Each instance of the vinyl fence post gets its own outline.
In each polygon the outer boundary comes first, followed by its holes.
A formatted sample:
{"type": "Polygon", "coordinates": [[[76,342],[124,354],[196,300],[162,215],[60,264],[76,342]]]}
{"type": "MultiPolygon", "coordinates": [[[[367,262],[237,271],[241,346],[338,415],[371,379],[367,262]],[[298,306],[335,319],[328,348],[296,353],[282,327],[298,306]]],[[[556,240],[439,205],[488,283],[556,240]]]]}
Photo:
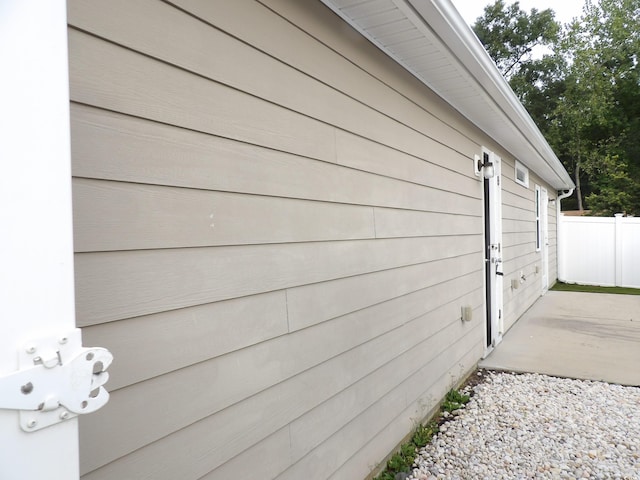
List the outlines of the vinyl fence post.
{"type": "MultiPolygon", "coordinates": [[[[46,337],[54,337],[75,328],[74,282],[69,133],[69,94],[67,47],[67,17],[65,0],[1,0],[0,5],[0,130],[0,157],[3,169],[0,179],[0,217],[2,228],[0,239],[0,381],[4,382],[5,394],[0,399],[0,444],[0,480],[74,480],[79,477],[78,418],[68,419],[41,429],[43,417],[52,406],[43,404],[42,412],[31,410],[34,416],[26,425],[34,431],[26,431],[21,427],[19,410],[7,406],[6,379],[19,370],[19,359],[22,353],[40,353],[33,342],[46,337]]],[[[30,382],[19,389],[23,395],[36,395],[39,391],[30,382]]],[[[50,361],[52,349],[47,349],[45,360],[50,361]]],[[[57,337],[60,344],[67,343],[66,337],[57,337]]]]}
{"type": "Polygon", "coordinates": [[[615,216],[615,286],[622,286],[622,270],[623,266],[622,249],[623,244],[622,231],[623,214],[618,212],[615,216]]]}
{"type": "Polygon", "coordinates": [[[559,212],[557,217],[558,221],[557,226],[557,246],[558,250],[557,254],[558,262],[558,281],[563,282],[567,282],[567,251],[568,245],[572,245],[568,238],[570,234],[566,218],[564,213],[559,212]]]}

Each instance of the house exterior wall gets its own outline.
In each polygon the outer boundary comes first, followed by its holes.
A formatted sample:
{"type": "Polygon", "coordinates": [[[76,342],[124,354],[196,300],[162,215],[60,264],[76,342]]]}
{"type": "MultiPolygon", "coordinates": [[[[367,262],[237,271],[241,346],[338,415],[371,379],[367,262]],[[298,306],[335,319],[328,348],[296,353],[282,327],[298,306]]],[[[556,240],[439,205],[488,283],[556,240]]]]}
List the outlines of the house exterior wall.
{"type": "MultiPolygon", "coordinates": [[[[85,480],[133,478],[173,479],[282,478],[364,478],[477,362],[484,351],[482,183],[473,175],[472,157],[485,146],[503,155],[505,175],[514,162],[477,129],[318,2],[285,0],[247,1],[70,0],[69,27],[77,321],[87,343],[105,346],[114,354],[107,407],[80,421],[81,471],[85,480]],[[473,307],[473,321],[461,322],[461,306],[473,307]]],[[[532,194],[504,181],[505,271],[531,270],[537,260],[525,235],[533,230],[532,194]]],[[[505,312],[511,324],[537,297],[533,282],[505,297],[505,312]]]]}
{"type": "MultiPolygon", "coordinates": [[[[543,288],[542,271],[542,252],[536,250],[535,192],[536,185],[546,189],[550,198],[556,198],[556,193],[553,188],[539,178],[533,171],[529,171],[529,186],[525,187],[515,181],[515,161],[505,153],[502,170],[503,200],[503,239],[504,283],[503,288],[505,331],[509,329],[519,318],[537,299],[542,293],[543,288]],[[512,280],[520,280],[522,272],[524,279],[517,290],[512,288],[512,280]]],[[[556,210],[554,206],[542,205],[547,210],[548,226],[548,251],[549,259],[548,286],[553,285],[557,278],[557,245],[556,210]]]]}

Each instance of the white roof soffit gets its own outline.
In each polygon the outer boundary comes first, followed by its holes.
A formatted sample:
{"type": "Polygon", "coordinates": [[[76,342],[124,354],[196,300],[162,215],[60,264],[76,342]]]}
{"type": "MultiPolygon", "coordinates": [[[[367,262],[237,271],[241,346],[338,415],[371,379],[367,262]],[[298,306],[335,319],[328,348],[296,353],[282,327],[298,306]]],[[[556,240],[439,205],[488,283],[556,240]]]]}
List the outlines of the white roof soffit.
{"type": "Polygon", "coordinates": [[[332,10],[441,97],[513,155],[556,189],[574,188],[574,183],[560,162],[475,35],[449,0],[321,0],[332,10]]]}

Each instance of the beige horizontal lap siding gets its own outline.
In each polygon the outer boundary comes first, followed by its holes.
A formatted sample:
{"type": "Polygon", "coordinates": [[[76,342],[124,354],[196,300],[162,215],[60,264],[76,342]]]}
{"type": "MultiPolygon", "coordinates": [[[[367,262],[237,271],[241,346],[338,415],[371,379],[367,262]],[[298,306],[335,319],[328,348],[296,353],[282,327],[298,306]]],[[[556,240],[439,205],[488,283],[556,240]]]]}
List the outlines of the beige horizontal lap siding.
{"type": "Polygon", "coordinates": [[[115,388],[131,385],[185,367],[230,353],[314,325],[324,325],[326,320],[350,315],[370,315],[368,308],[376,307],[373,313],[382,320],[394,315],[399,307],[408,309],[407,302],[422,302],[410,308],[424,309],[429,296],[441,299],[477,288],[481,273],[478,269],[469,271],[469,256],[368,274],[360,277],[351,277],[275,292],[223,301],[127,319],[127,336],[121,336],[121,322],[108,322],[85,327],[87,333],[94,342],[101,338],[108,343],[113,352],[121,361],[113,365],[110,387],[115,388]],[[136,345],[144,345],[146,337],[153,327],[165,332],[163,336],[155,340],[153,347],[144,347],[144,355],[135,349],[136,345]],[[228,333],[230,323],[235,327],[228,333]]]}
{"type": "MultiPolygon", "coordinates": [[[[337,130],[335,140],[343,168],[335,168],[334,164],[255,145],[237,142],[226,138],[102,110],[84,105],[72,104],[72,129],[76,140],[72,146],[73,159],[83,158],[72,163],[74,176],[130,182],[180,186],[208,190],[229,191],[345,203],[373,204],[401,208],[415,208],[415,201],[429,202],[446,195],[451,191],[463,191],[467,197],[475,198],[477,183],[463,174],[470,162],[452,150],[434,158],[442,161],[444,167],[344,131],[337,130]],[[104,148],[98,151],[93,147],[103,143],[104,148]],[[432,187],[433,192],[423,189],[418,186],[432,187]],[[455,164],[460,172],[449,170],[455,164]],[[225,176],[215,175],[218,171],[226,172],[225,176]],[[316,179],[313,183],[308,182],[309,177],[316,179]]],[[[430,147],[425,145],[425,154],[430,155],[430,147]]],[[[422,209],[428,209],[429,203],[422,203],[422,209]]]]}
{"type": "Polygon", "coordinates": [[[467,373],[483,353],[482,184],[473,176],[471,159],[483,142],[476,129],[317,2],[191,1],[74,1],[69,4],[72,153],[78,326],[84,329],[85,343],[108,347],[114,354],[108,407],[81,420],[81,470],[84,479],[138,478],[142,479],[291,478],[325,457],[317,471],[324,478],[361,478],[407,434],[413,421],[425,416],[453,383],[467,373]],[[474,321],[461,323],[461,306],[473,308],[474,321]]]}
{"type": "MultiPolygon", "coordinates": [[[[193,126],[192,116],[163,104],[161,92],[173,88],[165,102],[202,100],[194,105],[188,104],[210,129],[220,129],[227,108],[218,113],[208,109],[206,95],[221,91],[230,96],[229,109],[238,105],[235,88],[299,112],[312,118],[330,122],[358,134],[420,157],[433,156],[441,164],[437,155],[449,149],[451,135],[458,136],[454,150],[468,155],[476,150],[475,144],[419,107],[398,96],[404,107],[391,123],[388,115],[353,97],[353,92],[343,92],[299,71],[299,64],[292,68],[261,51],[277,32],[287,36],[286,48],[292,48],[290,38],[297,33],[301,41],[312,42],[304,56],[316,64],[326,58],[313,55],[317,49],[327,53],[326,48],[255,2],[232,2],[232,12],[227,12],[226,2],[200,2],[190,7],[194,14],[203,16],[203,22],[156,0],[141,2],[119,2],[119,9],[126,13],[126,22],[109,14],[114,5],[107,7],[101,2],[86,2],[70,11],[70,18],[79,28],[88,29],[132,50],[124,52],[96,39],[87,39],[81,54],[84,61],[114,62],[109,67],[119,79],[112,85],[124,91],[109,92],[108,97],[95,94],[94,85],[110,79],[85,76],[81,79],[88,94],[77,99],[93,97],[89,103],[124,100],[123,106],[128,113],[136,112],[142,101],[149,99],[158,102],[153,113],[169,122],[177,120],[193,126]],[[225,23],[230,22],[229,27],[246,28],[247,23],[259,22],[262,35],[254,46],[247,45],[213,28],[205,22],[225,23]],[[153,88],[140,89],[141,77],[154,75],[161,79],[153,88]],[[181,89],[187,72],[196,74],[190,93],[181,89]],[[155,22],[142,30],[139,25],[152,14],[155,22]],[[180,67],[176,69],[166,69],[163,62],[180,67]],[[127,99],[128,92],[136,93],[136,100],[127,99]],[[202,45],[208,45],[207,56],[201,53],[202,45]],[[133,52],[142,52],[151,58],[141,58],[133,52]],[[286,88],[292,81],[298,85],[296,89],[286,88]],[[253,75],[246,75],[249,64],[253,75]],[[168,31],[174,32],[177,38],[167,35],[168,31]],[[137,68],[131,68],[129,62],[134,62],[137,68]],[[267,71],[268,76],[255,75],[267,71]],[[216,86],[218,82],[231,88],[216,86]],[[192,94],[202,92],[202,96],[192,94]]],[[[340,56],[331,52],[325,67],[339,71],[346,78],[351,73],[360,81],[371,82],[372,77],[340,56]]],[[[238,134],[257,135],[256,139],[281,148],[291,138],[279,132],[267,141],[262,135],[272,133],[249,125],[238,134]]],[[[275,120],[288,121],[287,115],[279,109],[265,105],[256,109],[254,120],[259,126],[265,115],[276,115],[275,120]]],[[[446,162],[447,168],[466,170],[459,158],[458,163],[446,162]]],[[[392,95],[393,91],[383,85],[374,93],[392,95]]],[[[315,146],[324,152],[325,146],[318,142],[315,146]]],[[[331,156],[321,155],[323,159],[331,161],[331,156]]],[[[310,154],[314,146],[306,145],[310,154]]]]}
{"type": "MultiPolygon", "coordinates": [[[[156,442],[100,469],[91,478],[118,478],[129,469],[153,461],[153,467],[166,476],[151,478],[177,478],[179,472],[194,468],[200,475],[222,464],[241,451],[259,442],[264,436],[294,420],[355,383],[373,375],[360,392],[373,403],[378,391],[390,382],[400,382],[414,369],[421,368],[420,357],[435,355],[434,348],[446,349],[451,329],[463,327],[451,316],[459,301],[481,302],[481,291],[476,289],[457,297],[470,284],[469,280],[453,288],[423,291],[395,301],[395,312],[387,305],[374,306],[322,324],[319,328],[305,330],[207,361],[191,368],[189,373],[179,371],[116,391],[112,399],[113,414],[125,414],[150,395],[157,399],[124,425],[111,424],[102,427],[105,437],[89,440],[88,448],[101,448],[103,460],[134,450],[148,443],[150,438],[160,438],[156,442]],[[189,391],[197,389],[203,377],[226,387],[222,389],[203,389],[188,407],[172,415],[163,415],[173,406],[172,390],[189,391]],[[193,431],[192,442],[204,443],[177,456],[156,457],[159,452],[171,450],[191,437],[193,431]],[[433,310],[437,292],[446,303],[433,310]],[[386,371],[387,383],[380,384],[379,367],[386,371]],[[203,439],[198,423],[210,431],[203,439]],[[401,376],[395,369],[402,362],[401,376]],[[416,328],[425,333],[415,336],[416,328]]],[[[352,410],[330,409],[331,417],[357,415],[358,408],[352,410]]],[[[324,421],[330,429],[340,430],[342,422],[328,416],[324,421]]],[[[103,421],[99,414],[87,420],[97,429],[103,421]]],[[[311,438],[322,439],[325,434],[323,430],[305,433],[311,438]]],[[[294,455],[300,446],[291,451],[273,453],[294,455]]],[[[257,475],[261,466],[251,465],[257,475]]]]}
{"type": "Polygon", "coordinates": [[[85,228],[75,236],[76,251],[125,250],[297,242],[363,239],[375,238],[374,210],[370,207],[222,192],[97,180],[77,179],[73,185],[75,208],[75,221],[85,228]]]}
{"type": "MultiPolygon", "coordinates": [[[[288,42],[285,35],[274,35],[271,41],[265,43],[270,54],[277,56],[286,62],[292,61],[305,66],[305,70],[315,77],[333,85],[355,98],[366,99],[367,103],[388,112],[396,112],[397,117],[418,119],[418,125],[412,125],[416,128],[426,120],[420,110],[427,111],[430,119],[445,123],[451,128],[472,139],[472,142],[463,142],[453,148],[460,149],[467,155],[475,154],[482,139],[478,131],[469,130],[468,123],[442,99],[432,92],[425,92],[424,85],[412,75],[407,75],[399,64],[389,61],[385,54],[376,49],[372,51],[370,43],[362,38],[355,30],[345,31],[344,25],[330,19],[335,15],[318,2],[289,0],[259,0],[259,2],[278,14],[294,28],[302,29],[327,47],[322,58],[334,51],[354,66],[347,65],[350,75],[344,77],[341,70],[323,68],[324,64],[307,54],[308,44],[302,43],[296,49],[281,49],[280,44],[288,42]],[[357,70],[362,70],[379,81],[363,85],[359,80],[361,73],[357,70]],[[419,116],[413,117],[414,111],[419,116]]],[[[259,31],[246,25],[237,27],[241,38],[248,40],[260,35],[259,31]]],[[[179,0],[183,3],[198,4],[197,0],[179,0]]],[[[235,6],[225,5],[225,8],[238,8],[235,6]]]]}
{"type": "MultiPolygon", "coordinates": [[[[476,328],[461,338],[462,332],[449,331],[447,336],[436,337],[429,348],[423,348],[421,358],[427,357],[430,361],[428,368],[419,369],[405,379],[403,383],[390,390],[374,404],[367,408],[358,416],[278,477],[284,480],[303,478],[310,472],[315,472],[321,478],[360,478],[362,471],[372,468],[369,442],[375,442],[378,436],[390,436],[388,431],[399,430],[400,424],[405,435],[415,427],[415,418],[424,418],[437,403],[429,394],[435,390],[446,390],[451,388],[451,377],[458,377],[471,369],[477,360],[464,363],[460,361],[468,352],[473,352],[475,357],[481,355],[477,339],[482,333],[481,328],[476,328]]],[[[293,442],[301,437],[292,437],[293,442]]]]}
{"type": "MultiPolygon", "coordinates": [[[[535,185],[546,188],[551,199],[556,197],[554,190],[539,179],[533,171],[529,172],[529,188],[515,182],[515,162],[508,157],[504,160],[502,173],[503,199],[503,231],[504,311],[505,331],[509,329],[526,310],[538,299],[542,292],[542,253],[536,251],[535,193],[535,185]],[[519,285],[517,289],[512,288],[512,280],[517,281],[519,285]]],[[[551,286],[557,275],[555,248],[555,208],[548,205],[549,241],[549,264],[548,281],[551,286]]]]}
{"type": "Polygon", "coordinates": [[[110,252],[84,253],[76,255],[77,312],[83,324],[92,324],[110,321],[265,292],[411,265],[479,252],[478,238],[472,235],[457,237],[422,237],[351,241],[314,242],[286,244],[145,250],[110,252]]]}
{"type": "Polygon", "coordinates": [[[440,362],[431,364],[416,374],[409,381],[413,387],[429,385],[420,395],[418,399],[409,404],[406,409],[394,418],[389,418],[390,409],[379,408],[371,411],[368,418],[363,418],[367,423],[367,428],[370,424],[375,428],[379,428],[369,443],[351,456],[338,470],[331,475],[330,480],[356,478],[362,469],[372,467],[371,460],[372,453],[377,459],[389,452],[393,447],[389,440],[415,428],[415,419],[422,415],[429,406],[438,407],[430,400],[433,391],[445,391],[451,388],[451,379],[461,376],[461,372],[472,370],[477,363],[477,358],[482,355],[483,347],[483,342],[472,343],[473,339],[483,335],[483,330],[480,326],[461,340],[450,346],[450,351],[439,358],[440,362]],[[450,366],[440,377],[434,380],[435,375],[443,371],[447,362],[450,366]]]}

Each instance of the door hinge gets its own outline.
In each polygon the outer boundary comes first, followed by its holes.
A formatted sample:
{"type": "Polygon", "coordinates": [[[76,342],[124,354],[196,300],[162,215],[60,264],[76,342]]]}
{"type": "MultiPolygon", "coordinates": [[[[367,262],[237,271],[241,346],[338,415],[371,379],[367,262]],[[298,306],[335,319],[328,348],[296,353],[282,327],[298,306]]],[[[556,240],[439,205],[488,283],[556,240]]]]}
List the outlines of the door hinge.
{"type": "Polygon", "coordinates": [[[20,427],[27,432],[32,432],[75,417],[80,414],[92,413],[106,404],[110,396],[103,386],[110,377],[106,371],[112,362],[113,356],[106,348],[87,348],[82,346],[81,333],[80,329],[75,329],[60,336],[43,338],[30,342],[19,350],[19,370],[0,377],[0,408],[20,410],[20,427]]]}

